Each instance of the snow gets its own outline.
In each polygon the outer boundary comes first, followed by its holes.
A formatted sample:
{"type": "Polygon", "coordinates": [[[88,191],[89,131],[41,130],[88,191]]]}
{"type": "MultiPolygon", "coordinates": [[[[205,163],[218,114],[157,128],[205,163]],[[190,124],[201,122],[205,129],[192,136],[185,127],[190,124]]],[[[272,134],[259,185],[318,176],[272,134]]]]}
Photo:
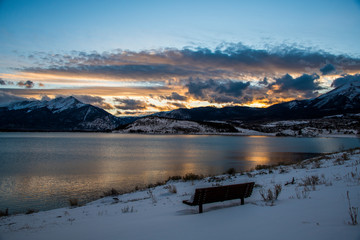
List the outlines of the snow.
{"type": "Polygon", "coordinates": [[[291,109],[297,106],[298,104],[298,102],[296,101],[292,101],[288,103],[288,107],[291,109]]]}
{"type": "MultiPolygon", "coordinates": [[[[358,100],[360,97],[360,81],[354,81],[345,84],[327,93],[322,95],[315,99],[319,100],[321,100],[314,105],[319,108],[320,108],[327,104],[330,101],[337,98],[339,96],[346,96],[349,100],[351,102],[355,101],[356,97],[358,100]]],[[[349,105],[348,108],[352,108],[352,105],[349,105]]]]}
{"type": "Polygon", "coordinates": [[[46,107],[51,110],[53,110],[54,113],[59,112],[72,108],[79,108],[86,105],[86,104],[80,102],[74,98],[73,97],[61,98],[61,97],[49,101],[46,103],[46,107]]]}
{"type": "MultiPolygon", "coordinates": [[[[94,120],[90,122],[89,121],[85,121],[86,117],[85,115],[83,122],[79,124],[79,126],[85,129],[91,129],[102,130],[113,129],[118,126],[117,125],[109,116],[106,116],[102,118],[97,118],[94,120]]],[[[89,109],[86,114],[86,115],[89,113],[90,109],[89,107],[89,109]]]]}
{"type": "Polygon", "coordinates": [[[136,121],[127,127],[126,129],[122,130],[122,132],[127,133],[145,133],[168,134],[172,134],[177,133],[175,134],[190,133],[200,133],[204,134],[209,133],[216,133],[216,129],[209,127],[203,125],[196,122],[184,120],[178,120],[165,118],[153,117],[146,117],[148,118],[143,118],[136,121]]]}
{"type": "MultiPolygon", "coordinates": [[[[275,133],[266,133],[253,130],[244,128],[236,127],[236,129],[240,132],[238,133],[234,133],[230,135],[232,135],[249,136],[275,136],[275,133]]],[[[231,134],[227,134],[229,135],[231,134]]]]}
{"type": "Polygon", "coordinates": [[[56,98],[49,101],[45,100],[41,101],[36,100],[34,101],[26,101],[14,103],[9,105],[8,108],[9,110],[13,110],[30,109],[27,111],[30,111],[34,109],[44,108],[45,107],[52,111],[54,113],[62,112],[63,111],[69,109],[75,108],[79,108],[85,106],[86,104],[80,102],[76,99],[73,97],[66,97],[68,98],[58,97],[60,98],[56,98]]]}
{"type": "Polygon", "coordinates": [[[305,124],[309,123],[309,121],[301,120],[303,121],[293,121],[295,120],[291,121],[287,120],[288,121],[283,121],[271,122],[261,126],[265,127],[269,127],[286,126],[292,126],[296,125],[305,124]]]}
{"type": "Polygon", "coordinates": [[[337,240],[342,239],[352,240],[360,239],[360,225],[349,225],[350,218],[348,210],[347,190],[353,207],[360,207],[360,149],[347,153],[340,153],[330,154],[320,159],[311,159],[295,165],[279,166],[272,169],[255,170],[242,175],[237,173],[235,176],[223,175],[196,181],[170,181],[165,185],[150,189],[117,196],[118,200],[108,197],[92,202],[82,207],[57,209],[28,215],[19,215],[0,218],[0,240],[28,239],[44,240],[85,239],[89,240],[110,239],[238,239],[290,239],[294,240],[315,239],[337,240]],[[181,200],[190,199],[196,188],[240,183],[254,181],[257,185],[250,198],[245,198],[245,205],[240,205],[238,200],[209,204],[204,204],[204,213],[198,215],[198,207],[193,207],[183,204],[181,200]],[[263,201],[259,192],[261,188],[266,189],[273,188],[275,184],[282,184],[282,190],[278,199],[271,203],[263,201]],[[317,175],[319,185],[309,186],[303,186],[305,179],[317,175]],[[168,189],[170,185],[177,187],[177,193],[171,193],[168,189]],[[288,184],[294,178],[296,184],[288,184]]]}

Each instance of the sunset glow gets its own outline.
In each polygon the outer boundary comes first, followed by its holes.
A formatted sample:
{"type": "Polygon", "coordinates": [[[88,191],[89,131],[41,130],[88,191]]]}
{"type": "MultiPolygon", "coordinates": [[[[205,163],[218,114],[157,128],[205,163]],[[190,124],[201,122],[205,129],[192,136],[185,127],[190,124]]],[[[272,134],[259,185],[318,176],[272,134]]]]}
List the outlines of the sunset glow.
{"type": "Polygon", "coordinates": [[[82,4],[74,3],[70,9],[64,1],[54,1],[55,11],[47,2],[1,1],[0,8],[1,33],[7,33],[0,38],[0,106],[8,102],[30,99],[47,99],[59,96],[73,96],[86,103],[101,107],[117,116],[144,115],[159,111],[206,106],[247,106],[264,108],[280,102],[313,98],[334,88],[334,81],[345,76],[357,76],[360,71],[360,48],[357,42],[359,38],[360,7],[357,1],[333,1],[330,5],[322,1],[312,3],[311,12],[304,4],[295,7],[281,1],[275,3],[235,1],[228,0],[219,4],[214,1],[183,2],[182,4],[139,1],[128,3],[108,0],[102,4],[94,2],[85,4],[87,11],[82,11],[82,4]],[[340,23],[330,16],[334,9],[343,14],[344,22],[340,23]],[[94,14],[105,16],[94,22],[94,14]],[[307,12],[311,17],[302,17],[303,12],[307,12]],[[254,20],[252,12],[260,12],[254,20]],[[122,14],[117,14],[115,9],[122,9],[122,14]]]}

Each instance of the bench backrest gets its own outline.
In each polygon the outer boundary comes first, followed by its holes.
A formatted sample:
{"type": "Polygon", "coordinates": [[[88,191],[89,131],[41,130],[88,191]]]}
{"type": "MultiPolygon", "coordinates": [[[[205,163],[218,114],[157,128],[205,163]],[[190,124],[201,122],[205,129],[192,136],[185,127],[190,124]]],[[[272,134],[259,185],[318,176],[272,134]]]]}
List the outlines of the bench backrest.
{"type": "Polygon", "coordinates": [[[245,198],[250,197],[251,194],[254,186],[254,182],[248,182],[250,183],[237,184],[224,186],[205,188],[196,189],[195,192],[193,203],[196,204],[203,204],[208,203],[219,202],[228,200],[245,198]]]}

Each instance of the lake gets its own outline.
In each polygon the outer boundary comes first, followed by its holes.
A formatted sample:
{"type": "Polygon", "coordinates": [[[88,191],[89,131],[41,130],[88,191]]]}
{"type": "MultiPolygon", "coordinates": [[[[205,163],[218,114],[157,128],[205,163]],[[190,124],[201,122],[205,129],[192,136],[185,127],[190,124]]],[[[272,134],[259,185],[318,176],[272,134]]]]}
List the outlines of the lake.
{"type": "Polygon", "coordinates": [[[0,211],[8,208],[11,213],[25,212],[30,209],[37,210],[45,210],[67,206],[70,198],[76,198],[81,202],[86,202],[98,198],[103,192],[113,188],[126,191],[152,183],[166,180],[169,176],[182,175],[189,173],[209,175],[222,174],[232,167],[239,171],[249,170],[260,164],[273,164],[281,162],[295,162],[321,154],[358,147],[360,146],[360,138],[294,138],[290,137],[236,136],[178,135],[134,135],[107,133],[0,133],[0,211]]]}

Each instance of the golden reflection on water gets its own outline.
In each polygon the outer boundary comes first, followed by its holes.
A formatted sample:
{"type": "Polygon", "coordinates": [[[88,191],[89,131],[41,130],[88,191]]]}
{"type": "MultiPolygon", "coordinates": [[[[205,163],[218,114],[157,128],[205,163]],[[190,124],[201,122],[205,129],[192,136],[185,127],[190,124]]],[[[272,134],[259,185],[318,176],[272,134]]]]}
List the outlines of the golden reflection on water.
{"type": "Polygon", "coordinates": [[[269,145],[267,141],[268,141],[268,139],[262,136],[252,136],[248,138],[251,141],[256,140],[256,144],[254,141],[254,144],[249,144],[249,146],[246,152],[244,153],[246,154],[244,160],[252,162],[253,167],[257,165],[265,165],[269,164],[270,160],[270,154],[271,150],[269,145]]]}
{"type": "Polygon", "coordinates": [[[270,146],[268,143],[269,139],[267,137],[261,136],[250,136],[249,138],[248,136],[249,143],[247,148],[245,152],[241,153],[244,154],[242,161],[245,161],[250,163],[251,168],[253,168],[257,165],[268,165],[271,161],[271,151],[272,151],[270,146]]]}

